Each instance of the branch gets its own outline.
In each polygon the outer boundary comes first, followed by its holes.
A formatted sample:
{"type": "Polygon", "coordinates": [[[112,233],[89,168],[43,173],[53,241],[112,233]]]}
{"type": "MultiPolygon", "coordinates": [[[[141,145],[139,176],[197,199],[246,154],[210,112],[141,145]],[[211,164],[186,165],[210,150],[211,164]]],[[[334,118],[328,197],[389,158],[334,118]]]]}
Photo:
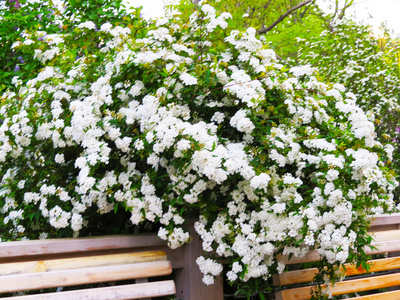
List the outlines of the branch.
{"type": "Polygon", "coordinates": [[[264,7],[265,10],[268,9],[272,1],[273,0],[269,0],[268,5],[267,3],[264,7]]]}
{"type": "Polygon", "coordinates": [[[306,7],[304,11],[300,14],[300,20],[303,19],[303,18],[305,15],[310,6],[309,6],[307,7],[306,7]]]}
{"type": "Polygon", "coordinates": [[[281,22],[290,14],[294,11],[306,5],[313,1],[312,0],[308,0],[292,8],[282,15],[272,24],[267,28],[263,28],[258,31],[257,30],[257,34],[262,34],[267,32],[274,28],[275,26],[281,22]]]}
{"type": "Polygon", "coordinates": [[[351,7],[353,4],[354,0],[351,0],[348,4],[346,0],[344,7],[342,9],[340,14],[338,18],[339,20],[343,19],[343,18],[345,14],[345,10],[346,12],[347,8],[351,7]]]}
{"type": "Polygon", "coordinates": [[[316,16],[320,18],[324,23],[327,29],[331,32],[333,31],[333,28],[331,22],[333,20],[327,20],[326,16],[325,16],[323,11],[317,6],[316,9],[316,13],[312,12],[311,13],[311,14],[316,16]]]}

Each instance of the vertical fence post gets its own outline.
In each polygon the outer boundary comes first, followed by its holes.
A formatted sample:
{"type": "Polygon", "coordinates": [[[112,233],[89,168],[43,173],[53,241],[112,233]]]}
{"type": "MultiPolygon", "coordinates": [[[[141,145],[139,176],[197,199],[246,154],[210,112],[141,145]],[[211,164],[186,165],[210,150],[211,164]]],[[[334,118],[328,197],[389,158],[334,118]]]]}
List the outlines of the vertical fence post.
{"type": "Polygon", "coordinates": [[[188,231],[193,239],[191,243],[184,246],[183,256],[182,258],[184,267],[181,269],[177,269],[175,278],[177,294],[176,293],[177,299],[192,300],[223,300],[223,281],[221,276],[217,277],[213,285],[207,286],[202,282],[203,275],[200,271],[196,263],[196,259],[203,254],[202,243],[199,236],[195,231],[193,227],[195,220],[190,220],[188,231]]]}

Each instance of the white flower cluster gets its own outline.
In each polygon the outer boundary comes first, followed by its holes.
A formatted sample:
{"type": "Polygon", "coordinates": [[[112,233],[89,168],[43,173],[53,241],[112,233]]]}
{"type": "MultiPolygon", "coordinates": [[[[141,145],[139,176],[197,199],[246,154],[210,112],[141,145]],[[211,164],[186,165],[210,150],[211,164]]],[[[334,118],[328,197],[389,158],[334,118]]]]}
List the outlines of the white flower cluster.
{"type": "MultiPolygon", "coordinates": [[[[146,221],[161,223],[158,235],[174,249],[189,241],[191,236],[182,227],[189,215],[200,216],[194,227],[201,238],[204,251],[216,253],[229,262],[228,279],[232,281],[268,277],[276,270],[281,272],[285,265],[275,259],[277,253],[299,257],[315,247],[330,263],[343,262],[356,250],[355,218],[393,208],[393,177],[386,167],[390,150],[375,140],[374,129],[367,117],[340,85],[329,85],[318,82],[309,66],[286,71],[276,61],[275,54],[256,38],[254,28],[242,33],[233,31],[223,40],[227,13],[217,17],[212,6],[204,5],[185,21],[177,18],[151,25],[144,37],[137,40],[135,30],[104,24],[96,32],[89,22],[77,26],[103,38],[102,44],[86,56],[78,59],[55,59],[50,55],[44,60],[45,68],[24,86],[17,83],[20,92],[2,94],[0,112],[3,122],[0,127],[1,190],[0,195],[1,213],[12,235],[21,235],[28,228],[43,237],[43,229],[32,227],[29,216],[51,229],[70,228],[77,235],[82,228],[96,222],[96,216],[120,210],[130,212],[129,222],[135,226],[146,221]],[[223,48],[221,56],[212,49],[223,48]],[[187,21],[194,26],[190,29],[185,25],[187,21]]],[[[221,263],[201,256],[197,262],[204,275],[203,281],[209,285],[222,271],[221,263]]],[[[65,55],[69,39],[56,45],[49,41],[46,51],[61,49],[55,55],[65,55]]]]}

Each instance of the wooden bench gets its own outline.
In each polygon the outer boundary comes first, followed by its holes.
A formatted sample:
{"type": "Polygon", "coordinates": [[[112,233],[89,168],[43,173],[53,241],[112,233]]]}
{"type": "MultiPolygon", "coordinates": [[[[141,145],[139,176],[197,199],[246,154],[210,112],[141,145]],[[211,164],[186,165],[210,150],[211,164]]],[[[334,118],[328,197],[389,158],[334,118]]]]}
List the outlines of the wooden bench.
{"type": "MultiPolygon", "coordinates": [[[[138,251],[131,247],[140,245],[140,240],[126,236],[116,237],[93,238],[83,239],[65,239],[7,242],[0,243],[0,293],[10,293],[20,291],[27,291],[70,287],[74,285],[74,290],[44,293],[14,297],[12,299],[66,299],[111,299],[140,299],[172,295],[176,293],[174,281],[162,279],[152,282],[148,282],[147,277],[163,277],[172,273],[171,262],[167,260],[167,254],[162,251],[138,251]],[[87,288],[87,284],[123,281],[130,280],[128,284],[101,287],[87,288]]],[[[142,243],[152,237],[142,236],[142,243]]]]}
{"type": "MultiPolygon", "coordinates": [[[[377,247],[373,251],[369,248],[365,249],[368,254],[387,254],[387,258],[374,259],[369,262],[371,263],[370,274],[361,268],[356,268],[355,265],[346,264],[346,279],[335,286],[329,288],[333,295],[339,295],[357,293],[367,291],[375,291],[368,295],[356,297],[351,299],[368,300],[382,299],[391,300],[400,299],[400,290],[393,290],[396,286],[400,286],[400,273],[394,269],[400,269],[400,253],[395,253],[400,251],[400,214],[378,216],[371,222],[371,234],[374,239],[373,246],[377,247]],[[389,288],[389,291],[379,291],[377,290],[389,288]]],[[[275,296],[277,300],[307,299],[311,298],[310,294],[312,287],[312,281],[317,270],[316,268],[311,268],[288,271],[273,277],[274,285],[278,287],[281,286],[281,290],[276,292],[275,296]]],[[[304,258],[292,258],[290,261],[285,255],[278,258],[288,265],[310,262],[319,260],[319,256],[318,252],[314,250],[309,252],[304,258]]]]}
{"type": "Polygon", "coordinates": [[[73,285],[101,282],[111,282],[128,279],[136,280],[136,283],[130,283],[123,286],[89,289],[84,286],[80,291],[62,291],[57,293],[33,295],[24,299],[135,299],[148,298],[166,295],[175,295],[174,299],[197,300],[223,300],[223,284],[222,277],[218,277],[214,285],[207,286],[202,283],[202,275],[196,263],[196,259],[203,254],[200,238],[195,232],[192,220],[187,229],[192,237],[192,242],[175,250],[171,250],[164,241],[153,234],[139,235],[113,236],[88,238],[42,240],[32,241],[0,242],[0,294],[8,292],[38,289],[65,287],[73,285]],[[145,277],[164,276],[159,283],[146,282],[145,277]],[[172,273],[173,281],[165,276],[172,273]]]}

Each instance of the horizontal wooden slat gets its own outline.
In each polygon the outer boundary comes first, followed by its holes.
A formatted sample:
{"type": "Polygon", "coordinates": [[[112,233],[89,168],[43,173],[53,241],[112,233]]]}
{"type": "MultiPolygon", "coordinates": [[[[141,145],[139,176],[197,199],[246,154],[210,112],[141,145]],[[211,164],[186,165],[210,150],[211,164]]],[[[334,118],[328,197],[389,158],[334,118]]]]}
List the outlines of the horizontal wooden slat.
{"type": "Polygon", "coordinates": [[[376,294],[363,296],[351,298],[348,299],[365,300],[395,300],[400,299],[400,290],[398,290],[396,291],[387,292],[376,294]]]}
{"type": "Polygon", "coordinates": [[[371,217],[373,218],[371,222],[371,227],[378,226],[394,224],[400,224],[400,213],[395,213],[393,214],[388,214],[378,215],[371,217]]]}
{"type": "MultiPolygon", "coordinates": [[[[388,274],[390,275],[385,275],[369,277],[351,280],[340,282],[334,287],[330,287],[330,291],[332,292],[332,295],[337,295],[357,292],[377,289],[400,285],[400,278],[399,274],[388,274]]],[[[283,290],[279,292],[277,296],[282,299],[289,300],[298,300],[309,299],[311,298],[310,293],[312,287],[308,286],[310,287],[305,287],[283,290]]]]}
{"type": "Polygon", "coordinates": [[[375,232],[371,232],[370,234],[373,238],[374,239],[374,243],[384,242],[389,241],[400,240],[400,230],[385,230],[387,231],[375,232]]]}
{"type": "Polygon", "coordinates": [[[139,263],[146,262],[168,260],[164,251],[147,251],[145,252],[140,252],[105,255],[59,259],[55,259],[35,261],[31,261],[12,263],[6,263],[0,264],[0,276],[6,275],[53,271],[67,270],[92,267],[114,265],[139,263]]]}
{"type": "MultiPolygon", "coordinates": [[[[372,250],[368,247],[365,248],[365,252],[368,254],[377,254],[391,252],[400,251],[400,230],[392,230],[388,231],[371,233],[375,240],[371,245],[377,248],[372,250]]],[[[311,250],[303,257],[293,257],[289,260],[287,255],[277,255],[277,260],[282,261],[286,264],[290,264],[310,262],[319,260],[320,258],[319,254],[317,250],[311,250]]]]}
{"type": "MultiPolygon", "coordinates": [[[[317,268],[311,268],[307,269],[299,270],[285,272],[274,276],[274,285],[278,286],[281,285],[286,285],[298,283],[302,283],[312,281],[314,277],[318,270],[317,268]]],[[[376,272],[394,269],[400,268],[400,257],[391,257],[393,258],[378,259],[368,261],[371,263],[370,272],[376,272]]],[[[345,264],[346,270],[346,276],[349,276],[367,273],[365,270],[360,267],[357,269],[355,264],[345,264]]],[[[340,270],[345,271],[341,266],[340,270]]]]}
{"type": "Polygon", "coordinates": [[[54,293],[31,295],[21,296],[17,297],[1,298],[3,300],[81,300],[112,300],[135,299],[143,299],[153,297],[158,297],[171,295],[175,295],[175,284],[171,279],[166,281],[154,282],[149,283],[125,285],[119,286],[97,288],[91,289],[54,293]]]}
{"type": "Polygon", "coordinates": [[[88,251],[93,251],[114,249],[135,248],[153,246],[159,246],[166,245],[166,242],[155,235],[128,235],[124,236],[100,237],[82,238],[78,238],[38,240],[33,240],[6,242],[2,242],[0,245],[0,257],[16,257],[34,255],[41,255],[61,253],[68,253],[88,251]]]}
{"type": "Polygon", "coordinates": [[[172,273],[171,265],[169,261],[157,261],[144,263],[109,266],[90,268],[38,273],[12,275],[0,276],[0,293],[28,290],[41,289],[62,286],[68,286],[102,282],[122,280],[155,276],[168,275],[172,273]]]}

